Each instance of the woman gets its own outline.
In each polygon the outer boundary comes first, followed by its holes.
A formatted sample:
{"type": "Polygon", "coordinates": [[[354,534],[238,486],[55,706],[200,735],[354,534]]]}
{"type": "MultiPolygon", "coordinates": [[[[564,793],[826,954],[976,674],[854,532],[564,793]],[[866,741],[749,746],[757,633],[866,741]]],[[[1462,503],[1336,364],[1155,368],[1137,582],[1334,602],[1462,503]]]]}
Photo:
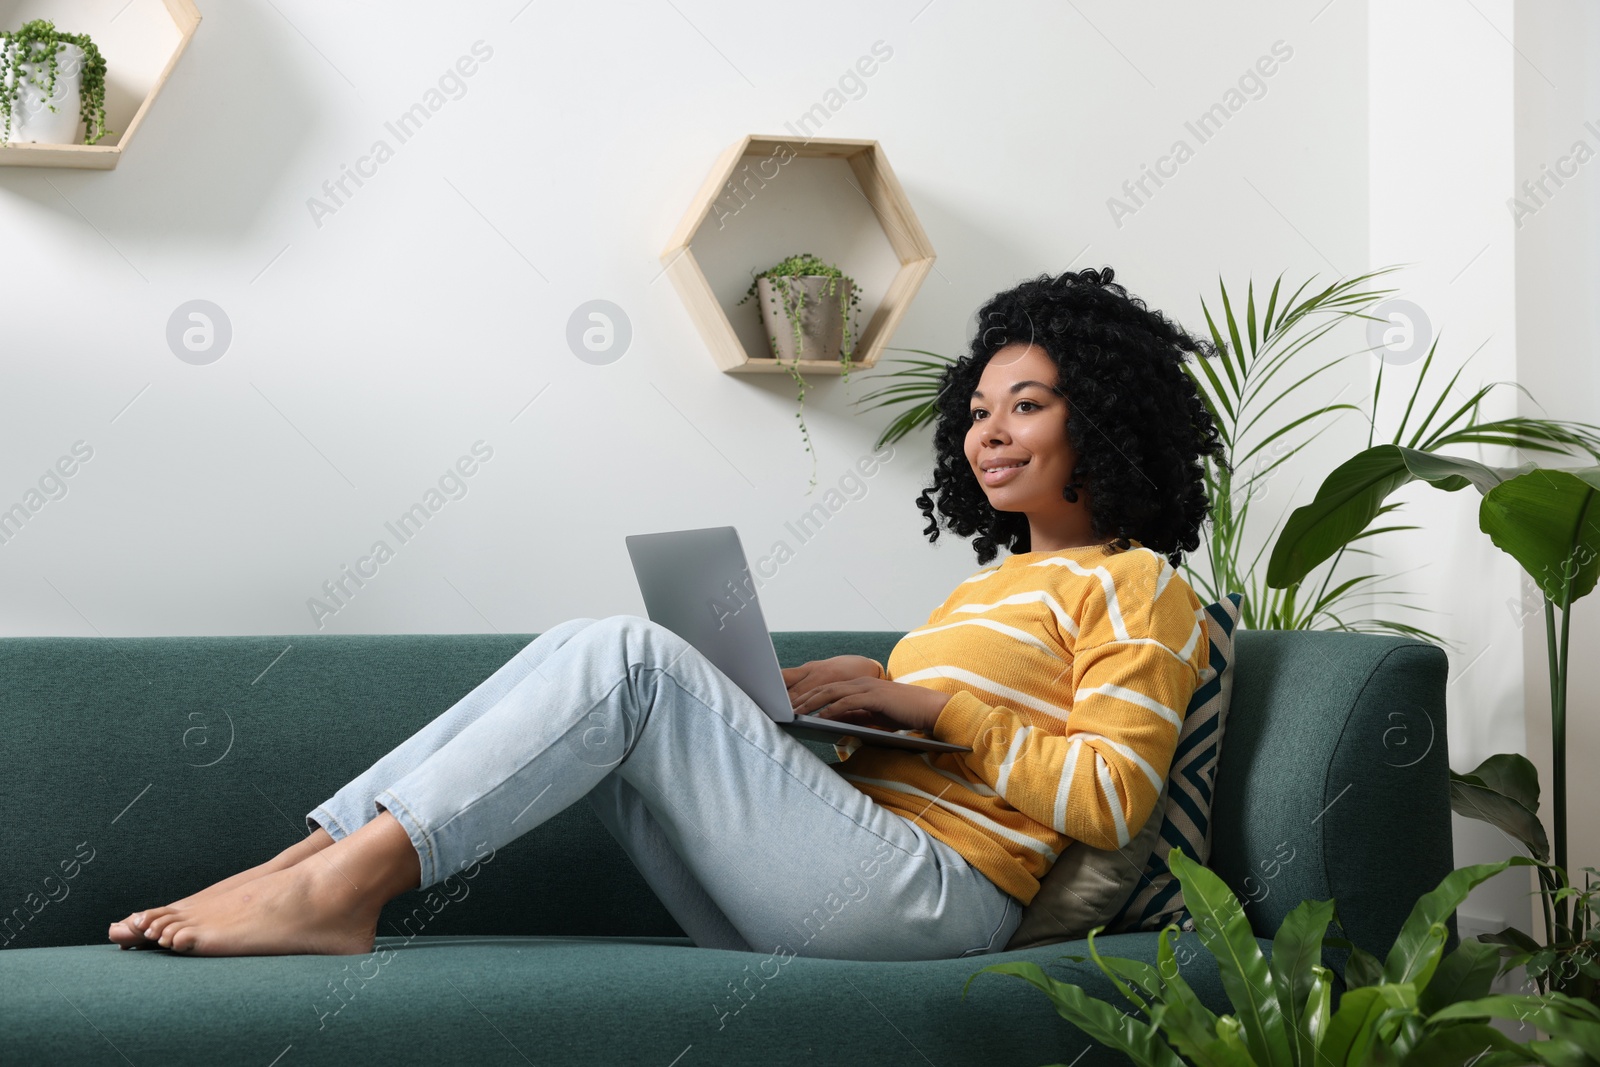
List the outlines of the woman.
{"type": "Polygon", "coordinates": [[[971,747],[970,753],[930,755],[868,745],[832,768],[779,728],[693,648],[664,628],[633,616],[570,620],[539,636],[481,685],[306,816],[310,836],[272,859],[167,906],[134,913],[108,930],[113,943],[200,955],[372,952],[381,906],[404,891],[439,883],[585,797],[686,933],[700,946],[836,958],[898,960],[956,957],[1003,950],[1054,858],[1075,839],[1103,849],[1125,844],[1151,814],[1208,650],[1199,600],[1173,569],[1195,547],[1208,507],[1200,457],[1223,457],[1219,434],[1180,363],[1210,350],[1112,282],[1111,269],[1028,280],[983,307],[971,352],[945,372],[938,403],[934,483],[917,498],[935,543],[940,523],[973,542],[980,566],[1005,547],[1007,559],[964,580],[927,622],[897,643],[886,666],[861,656],[840,656],[783,670],[796,712],[917,732],[971,747]]]}

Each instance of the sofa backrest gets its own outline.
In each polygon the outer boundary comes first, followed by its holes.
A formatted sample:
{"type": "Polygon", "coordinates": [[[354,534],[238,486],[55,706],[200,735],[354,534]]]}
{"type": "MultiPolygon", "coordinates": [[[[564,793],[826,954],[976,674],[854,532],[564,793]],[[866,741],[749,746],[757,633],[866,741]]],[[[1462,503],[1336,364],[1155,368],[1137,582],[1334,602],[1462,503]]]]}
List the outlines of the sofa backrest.
{"type": "MultiPolygon", "coordinates": [[[[170,901],[270,856],[306,834],[305,814],[363,768],[469,691],[536,635],[482,634],[0,639],[0,727],[7,772],[0,776],[0,949],[104,942],[106,925],[130,911],[170,901]]],[[[1236,889],[1259,935],[1270,936],[1294,902],[1336,895],[1348,937],[1381,955],[1413,902],[1451,869],[1442,651],[1423,642],[1369,635],[1241,631],[1236,651],[1238,670],[1217,782],[1213,866],[1236,889]]],[[[586,805],[577,804],[497,852],[472,878],[406,894],[387,906],[378,931],[385,936],[502,934],[680,936],[681,932],[586,805]]],[[[806,631],[773,635],[783,666],[853,651],[886,662],[898,632],[806,631]]]]}

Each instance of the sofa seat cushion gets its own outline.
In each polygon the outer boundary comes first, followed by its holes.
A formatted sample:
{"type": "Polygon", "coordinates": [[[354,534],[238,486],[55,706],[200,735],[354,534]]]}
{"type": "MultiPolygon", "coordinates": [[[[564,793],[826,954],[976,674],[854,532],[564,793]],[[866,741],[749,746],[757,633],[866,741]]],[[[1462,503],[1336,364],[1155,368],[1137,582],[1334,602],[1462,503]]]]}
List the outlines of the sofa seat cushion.
{"type": "MultiPolygon", "coordinates": [[[[971,1064],[1073,1062],[1079,1067],[1126,1060],[1089,1040],[1059,1016],[1043,994],[1011,975],[984,974],[961,996],[968,977],[989,963],[1025,959],[1118,1005],[1121,998],[1093,963],[1058,960],[1063,953],[1087,955],[1086,941],[973,958],[901,963],[864,963],[697,949],[683,938],[519,937],[423,937],[381,937],[373,955],[205,959],[104,945],[17,949],[0,952],[0,982],[10,1023],[0,1030],[0,1063],[166,1064],[250,1063],[288,1067],[325,1063],[677,1064],[838,1062],[971,1064]]],[[[1189,932],[1180,973],[1214,1009],[1228,1010],[1214,961],[1189,932]]],[[[1155,939],[1146,933],[1097,937],[1099,952],[1155,963],[1155,939]]]]}

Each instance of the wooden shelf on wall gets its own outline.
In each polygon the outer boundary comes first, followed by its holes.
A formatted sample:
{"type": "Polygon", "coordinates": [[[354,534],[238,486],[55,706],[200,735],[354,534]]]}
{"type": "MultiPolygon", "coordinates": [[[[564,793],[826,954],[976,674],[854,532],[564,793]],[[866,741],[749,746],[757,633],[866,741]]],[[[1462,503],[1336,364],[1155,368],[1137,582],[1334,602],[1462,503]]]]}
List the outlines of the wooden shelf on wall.
{"type": "Polygon", "coordinates": [[[720,370],[733,373],[785,373],[792,365],[803,374],[841,374],[845,368],[837,360],[780,361],[772,356],[752,357],[741,342],[738,333],[695,256],[694,241],[711,219],[713,209],[735,189],[733,177],[741,173],[741,187],[764,180],[759,166],[774,159],[807,158],[839,158],[847,164],[899,266],[856,344],[849,369],[871,368],[891,338],[935,260],[935,253],[879,143],[874,140],[747,135],[720,154],[659,257],[720,370]]]}
{"type": "Polygon", "coordinates": [[[51,18],[63,32],[88,32],[105,57],[107,68],[106,137],[98,144],[0,143],[0,165],[108,170],[115,168],[200,23],[201,15],[191,0],[131,0],[126,9],[109,16],[119,24],[115,28],[64,24],[50,14],[50,4],[0,5],[6,30],[32,18],[51,18]],[[114,84],[133,91],[120,93],[121,100],[112,99],[114,84]]]}

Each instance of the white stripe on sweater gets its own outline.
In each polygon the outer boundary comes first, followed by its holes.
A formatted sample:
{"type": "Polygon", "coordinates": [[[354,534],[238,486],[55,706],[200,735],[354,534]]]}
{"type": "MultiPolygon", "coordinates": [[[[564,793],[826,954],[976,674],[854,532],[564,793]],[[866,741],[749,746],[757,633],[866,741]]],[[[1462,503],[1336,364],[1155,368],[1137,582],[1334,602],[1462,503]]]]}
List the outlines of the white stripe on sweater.
{"type": "Polygon", "coordinates": [[[1159,790],[1163,784],[1163,779],[1147,761],[1132,748],[1120,742],[1102,735],[1085,731],[1080,731],[1073,734],[1074,738],[1086,741],[1100,741],[1137,765],[1156,789],[1159,790]]]}
{"type": "Polygon", "coordinates": [[[1059,627],[1076,639],[1078,632],[1078,626],[1071,616],[1055,599],[1047,590],[1032,590],[1011,595],[991,603],[976,603],[960,605],[951,609],[951,616],[957,612],[976,613],[986,612],[1002,606],[1017,604],[1043,603],[1055,617],[1059,627]]]}
{"type": "Polygon", "coordinates": [[[1093,646],[1093,649],[1078,650],[1080,653],[1106,647],[1126,645],[1151,645],[1161,648],[1166,651],[1179,661],[1187,665],[1189,661],[1189,653],[1193,651],[1196,635],[1191,633],[1189,640],[1185,647],[1187,651],[1181,652],[1174,650],[1163,642],[1154,638],[1130,638],[1126,640],[1113,640],[1100,645],[1093,646]]]}
{"type": "Polygon", "coordinates": [[[1064,721],[1068,718],[1069,709],[1027,694],[964,668],[953,665],[938,665],[895,677],[897,682],[913,683],[932,678],[946,679],[966,683],[997,695],[1007,702],[1019,705],[1064,721]]]}
{"type": "Polygon", "coordinates": [[[1126,846],[1130,840],[1121,803],[1110,775],[1109,769],[1102,755],[1096,752],[1096,767],[1097,775],[1102,792],[1106,799],[1113,817],[1115,828],[1115,837],[1118,848],[1126,846]]]}
{"type": "Polygon", "coordinates": [[[1028,736],[1032,731],[1032,726],[1024,726],[1016,731],[1008,750],[1000,766],[995,786],[996,792],[1002,797],[1006,796],[1007,786],[1012,769],[1024,747],[1028,736]]]}
{"type": "Polygon", "coordinates": [[[1195,626],[1179,655],[1186,662],[1193,653],[1200,642],[1205,639],[1204,609],[1200,608],[1195,611],[1196,621],[1195,626]]]}
{"type": "Polygon", "coordinates": [[[1161,572],[1157,580],[1153,600],[1159,600],[1169,581],[1177,572],[1163,556],[1161,567],[1161,572]]]}
{"type": "Polygon", "coordinates": [[[1074,703],[1092,695],[1104,695],[1125,701],[1154,712],[1177,728],[1181,729],[1182,715],[1157,701],[1143,694],[1131,689],[1108,683],[1097,687],[1078,689],[1074,695],[1074,703]]]}
{"type": "Polygon", "coordinates": [[[1115,637],[1125,641],[1129,636],[1120,610],[1115,582],[1109,571],[1102,567],[1086,568],[1071,558],[1056,557],[1040,561],[1032,566],[1058,565],[1067,567],[1071,572],[1080,576],[1098,578],[1104,593],[1107,612],[1115,637]]]}
{"type": "Polygon", "coordinates": [[[1052,647],[1026,631],[990,619],[976,618],[958,621],[911,631],[902,636],[902,640],[931,634],[959,626],[981,626],[1006,635],[1040,650],[1055,658],[1060,658],[1060,650],[1052,647]]]}
{"type": "Polygon", "coordinates": [[[996,822],[977,812],[950,802],[904,783],[861,776],[840,772],[841,776],[853,781],[874,785],[925,800],[972,822],[996,835],[1015,842],[1043,855],[1049,863],[1053,863],[1058,854],[1040,841],[996,822]]]}
{"type": "Polygon", "coordinates": [[[921,757],[929,770],[954,782],[981,796],[990,797],[997,796],[996,792],[985,783],[961,777],[933,763],[934,754],[929,752],[922,752],[921,757]]]}
{"type": "Polygon", "coordinates": [[[1058,787],[1052,818],[1052,828],[1061,833],[1066,833],[1065,816],[1071,792],[1074,775],[1080,753],[1081,741],[1074,738],[1069,745],[1058,787]]]}

